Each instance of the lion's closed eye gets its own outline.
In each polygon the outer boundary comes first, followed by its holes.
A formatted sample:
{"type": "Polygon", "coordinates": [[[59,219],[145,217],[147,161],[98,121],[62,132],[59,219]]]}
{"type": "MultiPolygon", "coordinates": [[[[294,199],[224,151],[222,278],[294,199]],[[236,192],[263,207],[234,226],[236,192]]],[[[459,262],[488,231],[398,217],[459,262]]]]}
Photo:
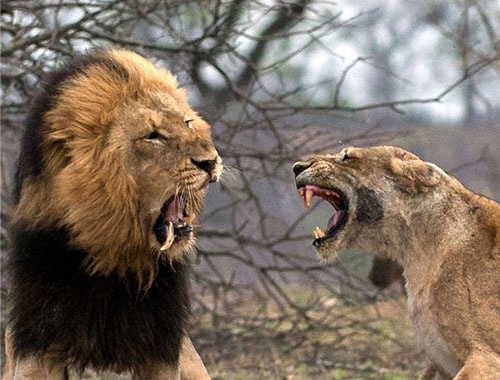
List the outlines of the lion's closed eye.
{"type": "Polygon", "coordinates": [[[145,138],[145,139],[150,140],[159,140],[157,141],[167,140],[167,137],[160,133],[156,131],[154,131],[147,134],[145,138]]]}

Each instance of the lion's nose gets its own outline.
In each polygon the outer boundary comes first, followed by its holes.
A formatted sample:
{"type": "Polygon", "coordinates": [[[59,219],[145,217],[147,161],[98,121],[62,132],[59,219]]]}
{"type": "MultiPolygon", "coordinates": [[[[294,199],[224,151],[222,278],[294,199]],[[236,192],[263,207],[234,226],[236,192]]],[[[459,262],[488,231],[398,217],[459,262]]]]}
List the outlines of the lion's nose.
{"type": "Polygon", "coordinates": [[[199,160],[191,159],[191,161],[195,166],[209,174],[210,178],[213,178],[212,174],[216,165],[216,159],[208,160],[199,160]]]}
{"type": "Polygon", "coordinates": [[[311,163],[298,162],[293,165],[292,169],[295,175],[296,176],[297,176],[312,165],[312,163],[311,163]]]}

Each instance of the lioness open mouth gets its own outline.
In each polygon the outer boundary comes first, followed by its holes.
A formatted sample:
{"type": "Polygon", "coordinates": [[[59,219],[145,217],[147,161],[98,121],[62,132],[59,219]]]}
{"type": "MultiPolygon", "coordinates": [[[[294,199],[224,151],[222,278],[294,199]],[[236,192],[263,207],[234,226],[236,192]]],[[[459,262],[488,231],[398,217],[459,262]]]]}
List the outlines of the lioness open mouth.
{"type": "Polygon", "coordinates": [[[337,234],[346,224],[348,217],[348,201],[345,195],[338,189],[329,189],[321,188],[315,185],[309,184],[300,187],[298,191],[303,200],[305,209],[309,209],[311,200],[315,196],[319,197],[324,200],[329,202],[333,207],[335,211],[333,215],[328,220],[326,233],[321,228],[316,227],[313,232],[315,239],[312,244],[315,246],[319,246],[328,240],[334,238],[337,234]]]}
{"type": "Polygon", "coordinates": [[[156,237],[161,246],[160,250],[164,251],[171,247],[176,242],[183,238],[192,234],[193,228],[191,224],[195,218],[195,214],[188,214],[189,207],[183,196],[175,195],[165,202],[162,208],[159,216],[155,224],[154,229],[156,237]]]}

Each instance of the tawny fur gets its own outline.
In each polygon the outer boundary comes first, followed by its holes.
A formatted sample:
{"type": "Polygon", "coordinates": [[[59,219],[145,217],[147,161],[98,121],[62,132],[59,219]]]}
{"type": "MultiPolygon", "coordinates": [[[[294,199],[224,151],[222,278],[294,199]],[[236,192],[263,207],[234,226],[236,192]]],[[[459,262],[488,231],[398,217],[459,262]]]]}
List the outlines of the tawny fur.
{"type": "MultiPolygon", "coordinates": [[[[117,271],[121,274],[132,271],[142,276],[153,272],[156,255],[136,255],[137,251],[156,250],[151,245],[147,220],[147,207],[157,210],[161,200],[158,194],[172,194],[193,176],[202,177],[200,183],[205,180],[189,162],[189,157],[200,159],[215,158],[217,154],[211,142],[210,128],[188,104],[184,90],[178,87],[175,77],[167,71],[156,67],[152,62],[126,50],[112,50],[107,55],[125,71],[126,81],[119,74],[97,64],[65,83],[53,106],[44,116],[45,149],[42,156],[44,171],[33,183],[26,182],[23,187],[23,195],[13,212],[14,224],[19,218],[27,219],[38,227],[47,228],[70,223],[74,237],[73,244],[90,252],[89,265],[93,270],[106,274],[117,271]],[[155,162],[143,162],[139,156],[142,152],[133,144],[150,131],[167,128],[168,135],[177,135],[183,145],[185,157],[178,157],[169,167],[155,162]],[[183,120],[186,114],[193,118],[193,128],[187,128],[183,120]],[[154,200],[146,200],[144,194],[151,197],[156,196],[154,200]],[[97,216],[95,210],[107,210],[97,216]]],[[[193,197],[194,212],[199,211],[203,189],[193,197]]],[[[175,140],[169,144],[179,144],[175,140]]]]}
{"type": "MultiPolygon", "coordinates": [[[[22,163],[22,152],[18,171],[16,201],[11,214],[11,229],[18,234],[30,233],[34,241],[57,242],[60,246],[58,253],[67,251],[69,255],[82,255],[81,271],[76,264],[75,278],[79,278],[81,288],[66,294],[77,294],[95,279],[105,286],[103,300],[115,291],[123,297],[130,292],[125,304],[148,303],[148,289],[167,287],[178,268],[184,267],[184,256],[194,248],[194,238],[185,238],[166,251],[161,251],[153,229],[163,204],[176,194],[183,193],[189,199],[190,214],[198,214],[209,182],[218,181],[222,168],[221,160],[212,143],[209,125],[189,106],[184,90],[179,88],[173,75],[144,58],[128,50],[99,50],[91,53],[73,67],[71,74],[57,73],[63,80],[53,79],[42,93],[52,98],[35,100],[35,113],[27,122],[36,125],[25,137],[29,147],[34,141],[41,154],[22,163]],[[210,173],[194,164],[207,160],[216,162],[210,173]],[[161,139],[147,139],[152,132],[160,133],[161,139]],[[167,273],[161,281],[156,282],[157,273],[167,273]]],[[[11,316],[12,323],[8,328],[6,338],[7,367],[4,371],[4,380],[60,380],[65,376],[67,360],[78,364],[78,358],[62,358],[65,353],[50,354],[57,351],[57,341],[43,348],[44,353],[27,354],[26,343],[19,349],[15,337],[24,334],[16,316],[11,316]]],[[[131,370],[138,379],[208,380],[207,371],[188,337],[184,335],[179,349],[172,357],[180,357],[177,362],[166,363],[158,362],[127,363],[125,368],[109,366],[109,370],[131,370]]],[[[33,295],[18,280],[12,300],[15,306],[20,294],[33,295]]],[[[106,318],[114,318],[102,307],[95,326],[105,326],[106,318]]],[[[182,315],[188,315],[189,301],[179,305],[182,315]]],[[[161,310],[173,306],[158,304],[158,311],[176,314],[177,310],[161,310]]],[[[149,334],[166,334],[148,325],[149,334]]],[[[63,265],[73,265],[78,258],[69,257],[63,265]]],[[[14,258],[24,252],[13,252],[13,264],[23,262],[14,258]]],[[[39,247],[44,255],[50,254],[50,247],[39,247]]],[[[180,288],[175,299],[185,294],[184,284],[180,288]]],[[[99,359],[99,366],[107,365],[103,353],[99,359]]],[[[37,257],[36,249],[30,246],[28,254],[37,257]]],[[[43,308],[43,300],[35,300],[41,303],[40,313],[51,313],[43,308]]],[[[177,321],[173,324],[187,326],[187,321],[177,321]]],[[[105,347],[101,351],[105,353],[113,347],[105,347]]],[[[186,331],[178,331],[172,334],[183,335],[186,331]]],[[[136,340],[126,344],[141,344],[136,340]]],[[[85,346],[89,342],[74,342],[85,346]]],[[[93,350],[87,349],[90,359],[93,350]]],[[[153,318],[144,323],[155,323],[153,318]]],[[[161,299],[157,291],[155,300],[161,299]]],[[[81,326],[80,333],[87,327],[81,326]]]]}
{"type": "Polygon", "coordinates": [[[487,380],[500,379],[500,205],[467,189],[454,178],[435,165],[423,161],[413,154],[398,148],[384,146],[368,148],[348,148],[335,155],[317,155],[299,164],[304,170],[296,178],[298,186],[309,184],[341,190],[349,200],[347,224],[335,237],[315,249],[323,260],[333,259],[341,249],[355,248],[375,253],[394,260],[403,266],[407,286],[409,311],[414,323],[419,340],[432,364],[423,379],[487,380]]]}

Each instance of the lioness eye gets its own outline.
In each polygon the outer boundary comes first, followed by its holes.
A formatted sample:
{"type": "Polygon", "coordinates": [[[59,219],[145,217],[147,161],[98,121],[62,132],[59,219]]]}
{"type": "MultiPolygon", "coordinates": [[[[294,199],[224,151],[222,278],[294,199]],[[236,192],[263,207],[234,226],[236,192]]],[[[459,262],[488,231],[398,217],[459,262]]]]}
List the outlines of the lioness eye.
{"type": "Polygon", "coordinates": [[[146,138],[150,140],[158,139],[162,137],[158,132],[154,131],[150,133],[146,138]]]}
{"type": "Polygon", "coordinates": [[[352,158],[352,157],[349,156],[347,152],[345,152],[342,158],[342,161],[346,161],[352,158]]]}

